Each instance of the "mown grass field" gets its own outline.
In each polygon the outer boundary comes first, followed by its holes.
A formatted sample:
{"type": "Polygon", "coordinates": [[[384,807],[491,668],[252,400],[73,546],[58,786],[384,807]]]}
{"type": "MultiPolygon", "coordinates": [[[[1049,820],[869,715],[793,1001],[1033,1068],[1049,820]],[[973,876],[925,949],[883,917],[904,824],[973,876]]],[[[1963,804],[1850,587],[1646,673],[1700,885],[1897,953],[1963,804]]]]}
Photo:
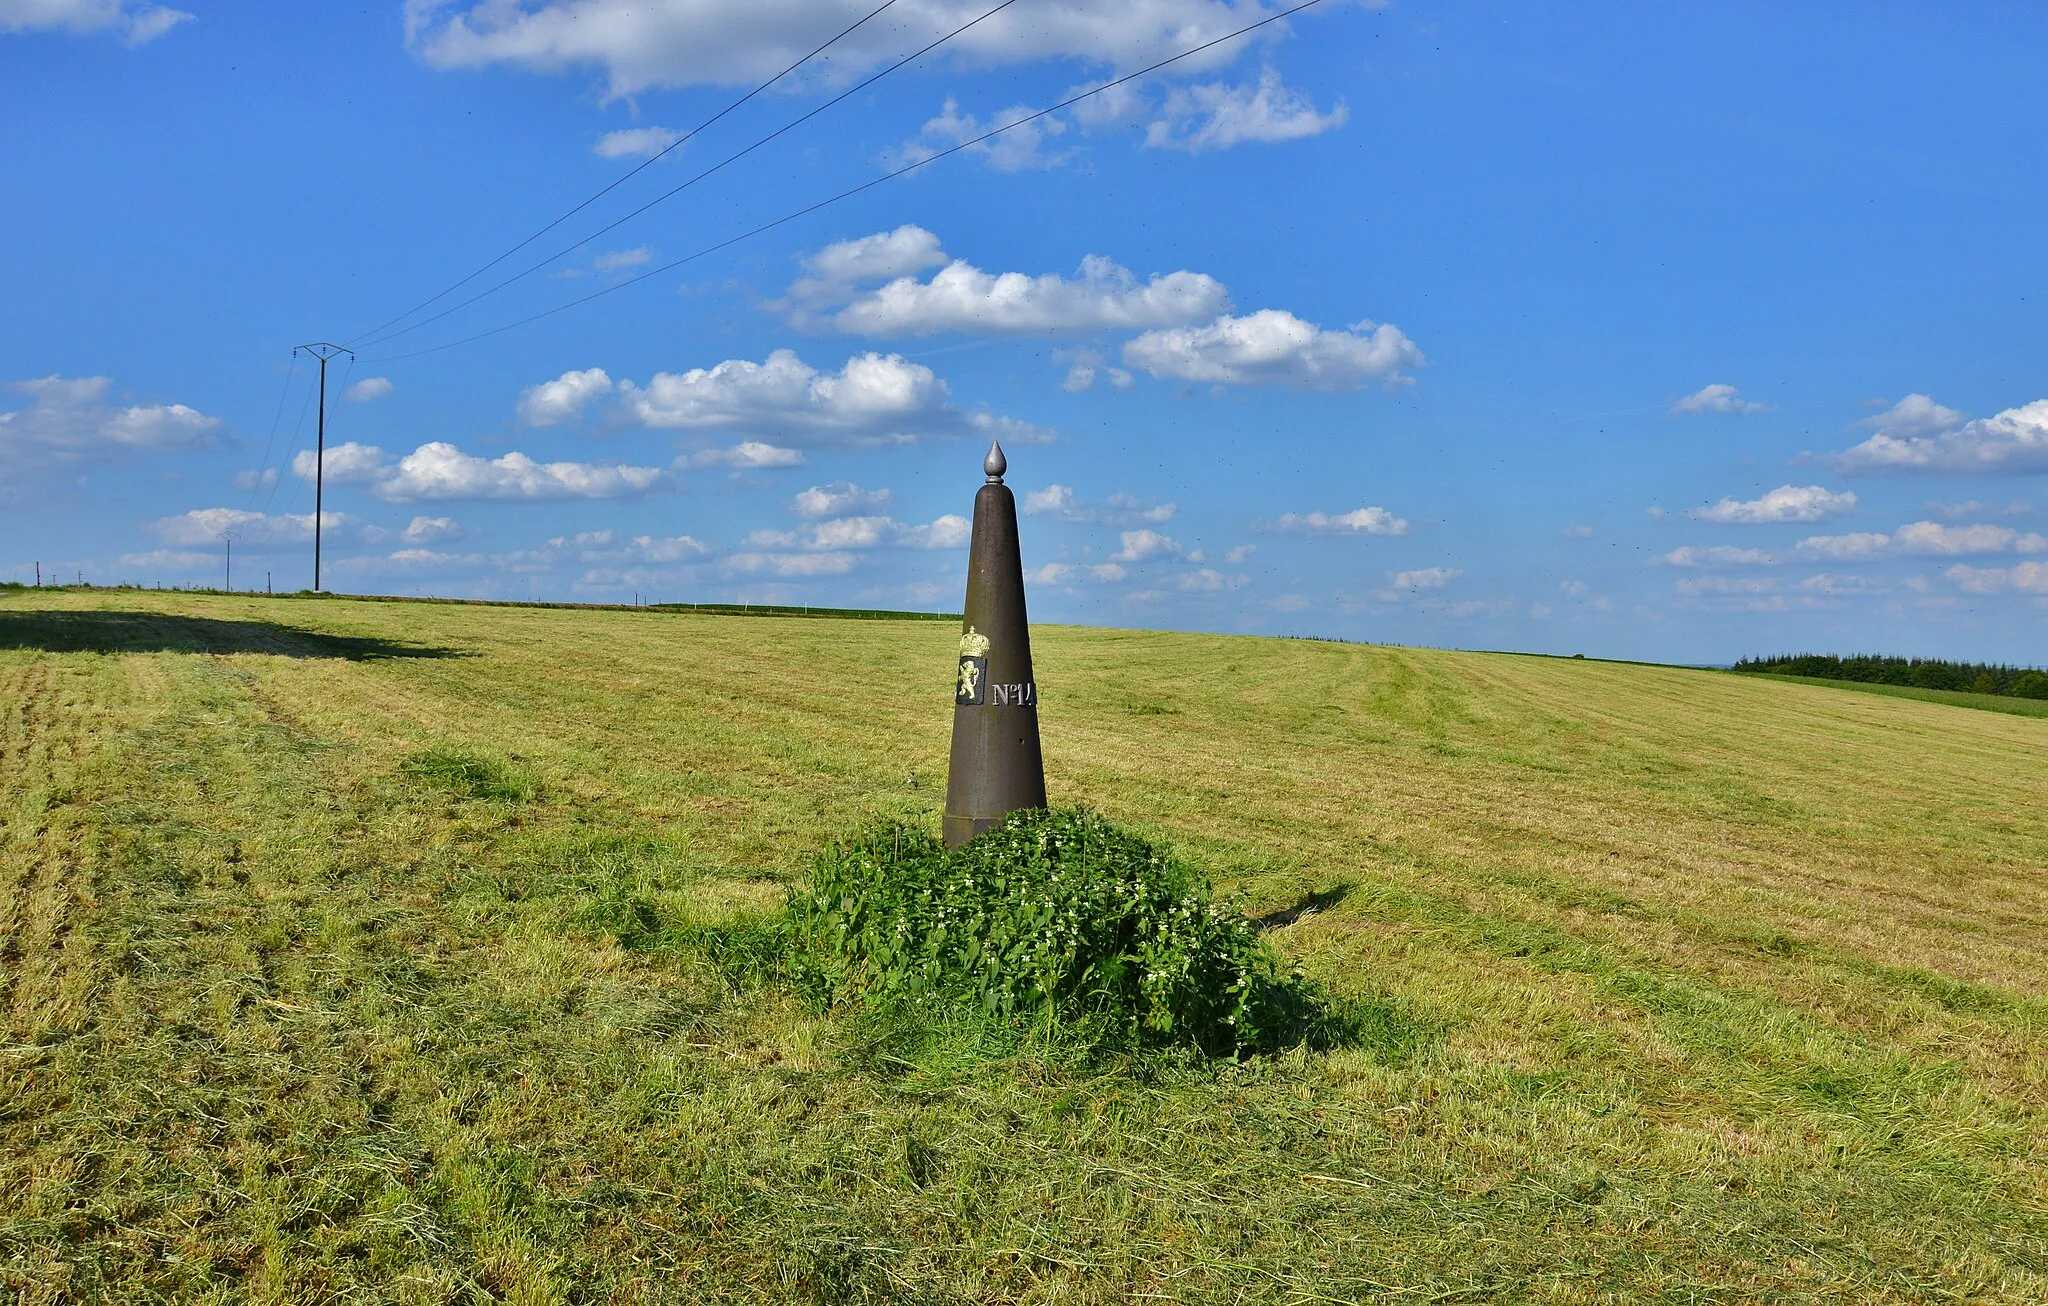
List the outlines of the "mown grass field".
{"type": "Polygon", "coordinates": [[[2048,720],[1710,672],[1333,644],[1059,628],[1035,632],[1051,791],[1170,840],[1271,926],[1266,938],[1379,1019],[1350,1046],[1238,1063],[1085,1062],[960,1028],[906,1029],[809,1009],[670,940],[591,927],[593,902],[630,899],[673,921],[773,911],[820,841],[878,812],[934,820],[943,795],[954,633],[947,625],[86,592],[0,595],[0,1285],[23,1301],[536,1302],[2048,1302],[2048,720]]]}

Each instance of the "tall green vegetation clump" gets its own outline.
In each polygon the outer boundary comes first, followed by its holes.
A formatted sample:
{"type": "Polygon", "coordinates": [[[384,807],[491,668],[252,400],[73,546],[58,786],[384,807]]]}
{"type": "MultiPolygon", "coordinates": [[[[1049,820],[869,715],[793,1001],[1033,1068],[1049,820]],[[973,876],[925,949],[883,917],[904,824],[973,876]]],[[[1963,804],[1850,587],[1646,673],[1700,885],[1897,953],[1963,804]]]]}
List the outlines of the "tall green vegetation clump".
{"type": "Polygon", "coordinates": [[[961,1002],[999,1019],[1039,1021],[1085,1031],[1099,1041],[1130,1046],[1181,1046],[1220,1056],[1267,1050],[1306,1038],[1328,1007],[1318,993],[1258,939],[1252,921],[1211,904],[1207,884],[1169,852],[1083,809],[1016,812],[995,828],[953,850],[918,827],[879,826],[820,854],[810,883],[790,898],[791,925],[801,971],[814,992],[882,1008],[961,1002]]]}

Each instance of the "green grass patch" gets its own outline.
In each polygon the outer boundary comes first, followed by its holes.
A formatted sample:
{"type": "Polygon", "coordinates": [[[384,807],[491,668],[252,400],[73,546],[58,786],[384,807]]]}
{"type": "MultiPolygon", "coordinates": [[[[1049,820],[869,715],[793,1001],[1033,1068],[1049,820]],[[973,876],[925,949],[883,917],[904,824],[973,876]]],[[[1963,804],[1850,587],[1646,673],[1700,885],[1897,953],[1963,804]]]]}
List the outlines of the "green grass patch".
{"type": "Polygon", "coordinates": [[[510,762],[455,749],[437,748],[414,753],[400,763],[401,773],[416,781],[462,799],[515,804],[530,803],[539,797],[540,787],[534,776],[523,767],[510,762]]]}
{"type": "Polygon", "coordinates": [[[2029,717],[2048,717],[2048,700],[1991,694],[1784,675],[1757,673],[1741,673],[1749,678],[1812,686],[1935,703],[2029,717]]]}

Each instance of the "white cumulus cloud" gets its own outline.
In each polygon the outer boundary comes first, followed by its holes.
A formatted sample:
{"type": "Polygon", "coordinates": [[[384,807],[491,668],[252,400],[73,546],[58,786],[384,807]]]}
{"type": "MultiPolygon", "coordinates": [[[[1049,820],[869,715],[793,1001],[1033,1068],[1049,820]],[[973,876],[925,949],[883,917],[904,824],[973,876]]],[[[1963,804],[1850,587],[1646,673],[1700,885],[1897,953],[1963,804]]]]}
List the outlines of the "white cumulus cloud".
{"type": "Polygon", "coordinates": [[[946,514],[925,525],[915,525],[901,528],[895,542],[901,547],[934,550],[964,548],[971,538],[971,522],[965,517],[955,514],[946,514]]]}
{"type": "Polygon", "coordinates": [[[766,574],[786,578],[803,578],[843,574],[852,570],[858,560],[855,554],[847,552],[809,553],[742,552],[731,555],[724,560],[723,567],[730,573],[738,575],[766,574]]]}
{"type": "Polygon", "coordinates": [[[1122,563],[1136,563],[1148,561],[1156,558],[1178,556],[1183,550],[1178,542],[1156,531],[1142,529],[1120,531],[1120,550],[1112,556],[1112,561],[1122,563]]]}
{"type": "Polygon", "coordinates": [[[598,255],[593,260],[592,266],[598,273],[608,273],[645,265],[653,260],[655,253],[652,247],[644,245],[627,249],[613,251],[598,255]]]}
{"type": "MultiPolygon", "coordinates": [[[[327,483],[342,485],[372,485],[386,470],[390,461],[389,456],[382,448],[357,442],[345,442],[326,449],[317,469],[327,483]]],[[[303,480],[312,481],[316,475],[316,453],[312,450],[302,450],[295,454],[292,463],[293,472],[303,480]]]]}
{"type": "Polygon", "coordinates": [[[1948,502],[1930,500],[1923,505],[1927,511],[1945,520],[1955,520],[1966,517],[1985,515],[2024,516],[2032,512],[2033,506],[2030,502],[2016,500],[1998,504],[1975,500],[1948,502]]]}
{"type": "Polygon", "coordinates": [[[1929,520],[1901,526],[1893,535],[1900,552],[1921,556],[1945,557],[2005,553],[2031,554],[2048,552],[2048,538],[2036,533],[2023,533],[2009,527],[1987,524],[1946,526],[1929,520]]]}
{"type": "Polygon", "coordinates": [[[1751,596],[1775,593],[1779,590],[1778,580],[1770,577],[1731,577],[1711,575],[1681,580],[1674,586],[1678,593],[1693,596],[1751,596]]]}
{"type": "Polygon", "coordinates": [[[1390,587],[1399,590],[1425,590],[1442,588],[1463,575],[1460,569],[1441,567],[1430,567],[1421,569],[1400,571],[1391,574],[1389,578],[1390,587]]]}
{"type": "Polygon", "coordinates": [[[820,522],[806,529],[809,538],[803,542],[809,547],[820,549],[866,549],[880,547],[893,536],[897,523],[884,515],[832,519],[820,522]]]}
{"type": "Polygon", "coordinates": [[[415,568],[425,566],[468,565],[484,561],[482,555],[456,555],[423,548],[408,548],[394,551],[383,558],[375,561],[401,568],[415,568]]]}
{"type": "Polygon", "coordinates": [[[2048,398],[2005,410],[1992,417],[1970,420],[1962,412],[1939,405],[1926,395],[1911,394],[1891,409],[1865,422],[1876,432],[1859,444],[1830,459],[1839,470],[1852,473],[1929,473],[2013,475],[2048,471],[2048,398]]]}
{"type": "Polygon", "coordinates": [[[1273,523],[1272,529],[1284,533],[1345,535],[1356,534],[1395,536],[1405,535],[1410,528],[1410,522],[1377,505],[1336,514],[1314,511],[1303,513],[1285,513],[1273,523]]]}
{"type": "Polygon", "coordinates": [[[146,45],[194,16],[190,13],[136,0],[0,0],[0,33],[59,31],[80,35],[114,32],[129,46],[146,45]]]}
{"type": "MultiPolygon", "coordinates": [[[[310,540],[313,534],[313,514],[272,515],[261,512],[221,507],[192,510],[149,523],[149,531],[167,544],[185,546],[217,544],[222,532],[233,532],[237,540],[250,546],[310,540]]],[[[331,533],[354,523],[346,514],[327,512],[320,517],[324,532],[331,533]]]]}
{"type": "Polygon", "coordinates": [[[1799,582],[1799,588],[1803,591],[1831,596],[1846,596],[1881,593],[1890,588],[1884,583],[1862,575],[1843,575],[1823,573],[1810,576],[1799,582]]]}
{"type": "Polygon", "coordinates": [[[844,333],[877,337],[922,336],[947,331],[986,335],[1044,334],[1158,327],[1202,321],[1230,307],[1224,286],[1209,275],[1184,270],[1155,275],[1144,281],[1106,257],[1091,255],[1082,260],[1077,275],[991,273],[960,259],[947,260],[926,280],[911,272],[896,274],[877,286],[858,269],[886,265],[888,258],[945,259],[928,231],[901,228],[866,240],[881,242],[866,259],[854,253],[828,258],[838,246],[819,253],[787,294],[799,325],[828,326],[844,333]]]}
{"type": "Polygon", "coordinates": [[[710,546],[690,536],[665,537],[635,536],[631,543],[631,556],[636,560],[651,563],[669,563],[705,557],[714,552],[710,546]]]}
{"type": "Polygon", "coordinates": [[[1845,534],[1812,536],[1799,541],[1795,549],[1802,557],[1839,562],[1866,561],[1886,556],[1891,546],[1891,538],[1888,534],[1871,532],[1858,532],[1845,534]]]}
{"type": "Polygon", "coordinates": [[[1034,106],[1016,105],[993,112],[985,119],[959,109],[956,99],[946,98],[938,115],[924,123],[917,137],[884,154],[884,163],[893,169],[927,161],[948,148],[967,146],[962,153],[981,157],[999,173],[1050,169],[1066,161],[1071,151],[1047,152],[1047,138],[1063,136],[1068,125],[1056,114],[1042,115],[1034,106]],[[979,138],[999,130],[1001,134],[984,141],[979,138]]]}
{"type": "Polygon", "coordinates": [[[1773,490],[1757,499],[1746,501],[1724,498],[1714,505],[1694,510],[1690,515],[1698,520],[1727,524],[1763,524],[1812,522],[1847,514],[1855,509],[1858,500],[1853,492],[1836,493],[1819,486],[1800,487],[1787,485],[1773,490]]]}
{"type": "Polygon", "coordinates": [[[755,440],[745,440],[728,447],[708,449],[685,455],[677,459],[677,467],[726,467],[738,471],[778,469],[806,465],[807,459],[801,451],[777,446],[755,440]]]}
{"type": "Polygon", "coordinates": [[[616,130],[606,133],[595,142],[594,151],[600,158],[613,159],[634,157],[645,158],[660,154],[682,138],[682,132],[660,126],[650,125],[641,127],[616,130]]]}
{"type": "Polygon", "coordinates": [[[1101,354],[1092,348],[1082,348],[1071,351],[1055,351],[1055,360],[1072,359],[1060,388],[1070,393],[1081,393],[1094,389],[1098,378],[1105,379],[1113,389],[1127,389],[1135,382],[1132,373],[1125,369],[1106,365],[1101,354]]]}
{"type": "Polygon", "coordinates": [[[1198,152],[1253,142],[1268,143],[1302,139],[1341,127],[1348,119],[1348,109],[1341,100],[1327,113],[1319,112],[1308,97],[1283,85],[1277,70],[1267,67],[1256,84],[1207,83],[1175,88],[1165,96],[1161,117],[1147,125],[1146,146],[1198,152]]]}
{"type": "Polygon", "coordinates": [[[1249,578],[1241,575],[1231,576],[1209,567],[1200,567],[1193,571],[1184,573],[1176,578],[1175,585],[1180,591],[1192,593],[1210,593],[1240,588],[1249,583],[1249,578]]]}
{"type": "Polygon", "coordinates": [[[1101,505],[1083,501],[1071,487],[1055,483],[1026,493],[1021,508],[1028,515],[1046,515],[1063,522],[1129,525],[1158,524],[1170,520],[1178,510],[1175,503],[1153,503],[1122,492],[1112,493],[1101,505]]]}
{"type": "Polygon", "coordinates": [[[949,262],[935,233],[913,224],[905,224],[893,230],[830,244],[803,259],[804,275],[789,287],[789,298],[799,303],[835,303],[850,298],[855,287],[909,276],[949,262]]]}
{"type": "Polygon", "coordinates": [[[1905,524],[1890,534],[1870,533],[1809,537],[1795,546],[1802,556],[1833,561],[1868,561],[1888,556],[1955,557],[2013,553],[2025,555],[2048,552],[2048,536],[1993,524],[1946,525],[1931,520],[1905,524]]]}
{"type": "Polygon", "coordinates": [[[550,427],[564,424],[577,419],[592,400],[613,391],[615,384],[603,368],[592,368],[568,371],[554,380],[532,386],[523,392],[518,403],[519,417],[529,426],[550,427]]]}
{"type": "MultiPolygon", "coordinates": [[[[329,482],[366,486],[378,497],[394,503],[446,500],[499,500],[520,501],[633,498],[665,486],[667,475],[662,469],[620,465],[570,462],[541,463],[518,451],[491,460],[467,454],[449,442],[430,442],[393,463],[385,450],[351,442],[327,451],[325,475],[329,482]]],[[[307,479],[314,475],[314,453],[303,450],[294,457],[294,472],[307,479]]]]}
{"type": "Polygon", "coordinates": [[[369,402],[389,396],[395,389],[394,384],[387,378],[379,376],[365,378],[348,386],[344,392],[344,398],[351,402],[369,402]]]}
{"type": "Polygon", "coordinates": [[[161,549],[145,552],[132,552],[121,555],[117,561],[124,567],[155,570],[191,570],[201,568],[210,569],[221,565],[222,557],[218,551],[205,551],[161,549]]]}
{"type": "Polygon", "coordinates": [[[879,548],[944,549],[963,547],[971,535],[971,524],[965,517],[947,513],[930,523],[919,525],[902,523],[885,514],[867,514],[812,522],[793,531],[759,530],[750,534],[745,542],[751,548],[773,550],[803,550],[827,552],[853,552],[879,548]]]}
{"type": "MultiPolygon", "coordinates": [[[[656,87],[749,85],[772,76],[873,8],[869,0],[785,0],[738,11],[718,0],[525,0],[407,0],[405,18],[407,42],[430,66],[467,69],[504,63],[547,74],[592,68],[604,74],[609,98],[631,96],[656,87]]],[[[1133,69],[1227,35],[1278,6],[1256,0],[1156,0],[1108,5],[1092,0],[1041,0],[1029,10],[1019,5],[979,22],[948,43],[957,58],[980,67],[1072,60],[1119,70],[1133,69]]],[[[833,46],[831,60],[810,76],[817,81],[844,82],[902,55],[902,27],[936,33],[951,30],[986,10],[985,0],[918,0],[900,23],[869,23],[833,46]]],[[[1226,48],[1191,64],[1211,67],[1236,55],[1226,48]]]]}
{"type": "Polygon", "coordinates": [[[199,450],[213,446],[223,429],[222,422],[182,404],[119,405],[109,401],[113,383],[106,377],[65,378],[54,376],[2,384],[0,389],[28,396],[28,408],[0,412],[0,463],[66,462],[124,452],[163,452],[199,450]]]}
{"type": "Polygon", "coordinates": [[[1731,566],[1756,566],[1775,565],[1779,559],[1763,550],[1721,546],[1707,547],[1683,546],[1657,559],[1664,565],[1692,568],[1731,566]]]}
{"type": "MultiPolygon", "coordinates": [[[[1460,569],[1440,566],[1388,572],[1386,586],[1373,591],[1371,597],[1381,603],[1400,603],[1444,588],[1465,575],[1460,569]]],[[[1441,609],[1456,615],[1466,615],[1478,609],[1468,606],[1460,609],[1441,609]]]]}
{"type": "Polygon", "coordinates": [[[710,546],[688,535],[664,538],[644,535],[624,539],[610,529],[548,539],[547,543],[550,550],[573,555],[581,563],[635,563],[662,564],[691,561],[707,557],[715,551],[710,546]]]}
{"type": "Polygon", "coordinates": [[[1128,570],[1115,562],[1091,565],[1054,562],[1026,571],[1026,579],[1033,584],[1068,585],[1091,581],[1108,584],[1120,583],[1128,578],[1128,570]]]}
{"type": "Polygon", "coordinates": [[[2048,563],[2024,562],[2009,568],[1977,568],[1962,564],[1949,567],[1943,577],[1968,594],[1991,595],[2011,591],[2036,594],[2048,594],[2048,563]]]}
{"type": "Polygon", "coordinates": [[[813,520],[845,515],[883,512],[891,506],[893,495],[887,488],[867,489],[849,482],[841,481],[826,485],[809,487],[793,497],[790,507],[798,516],[813,520]]]}
{"type": "Polygon", "coordinates": [[[1863,420],[1857,424],[1891,436],[1903,438],[1931,435],[1962,425],[1967,419],[1967,414],[1938,403],[1926,394],[1912,392],[1885,411],[1863,420]]]}
{"type": "Polygon", "coordinates": [[[1393,383],[1407,379],[1405,371],[1424,364],[1422,351],[1392,324],[1361,321],[1344,330],[1326,330],[1284,311],[1269,309],[1238,317],[1223,315],[1207,326],[1158,329],[1146,332],[1123,346],[1123,361],[1156,377],[1208,383],[1250,385],[1271,383],[1318,390],[1348,390],[1372,380],[1393,383]]]}
{"type": "Polygon", "coordinates": [[[862,446],[912,442],[926,435],[967,435],[1025,442],[1047,439],[1050,433],[1026,423],[963,410],[950,403],[949,387],[928,368],[897,356],[870,352],[850,358],[837,372],[821,372],[784,348],[760,362],[736,359],[679,374],[658,373],[643,387],[628,381],[619,383],[621,415],[644,427],[706,432],[732,429],[771,433],[794,444],[862,446]]]}
{"type": "Polygon", "coordinates": [[[1079,501],[1072,488],[1056,483],[1042,489],[1026,492],[1022,507],[1025,514],[1051,514],[1067,519],[1079,508],[1079,501]]]}
{"type": "Polygon", "coordinates": [[[416,545],[430,544],[460,537],[463,533],[462,529],[451,517],[415,516],[401,534],[405,543],[416,545]]]}
{"type": "Polygon", "coordinates": [[[1723,383],[1708,384],[1698,391],[1674,402],[1669,411],[1674,415],[1723,414],[1745,416],[1769,411],[1771,405],[1750,401],[1742,397],[1735,386],[1723,383]]]}
{"type": "Polygon", "coordinates": [[[569,462],[541,463],[518,451],[491,460],[463,453],[451,443],[435,442],[420,446],[375,483],[374,493],[388,501],[449,500],[511,500],[610,499],[637,497],[663,484],[664,472],[655,468],[569,462]]]}

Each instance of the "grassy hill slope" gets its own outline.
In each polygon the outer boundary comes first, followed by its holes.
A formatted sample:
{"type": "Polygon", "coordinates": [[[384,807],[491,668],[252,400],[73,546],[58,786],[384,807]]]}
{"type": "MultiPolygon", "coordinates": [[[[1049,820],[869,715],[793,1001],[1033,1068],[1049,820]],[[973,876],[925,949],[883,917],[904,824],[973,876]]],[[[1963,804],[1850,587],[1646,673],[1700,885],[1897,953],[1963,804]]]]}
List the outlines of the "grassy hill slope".
{"type": "Polygon", "coordinates": [[[1477,1301],[2048,1301],[2048,721],[1708,672],[1320,643],[1056,628],[1035,631],[1051,791],[1170,839],[1273,926],[1267,936],[1328,987],[1368,1001],[1378,1020],[1354,1046],[1244,1065],[1083,1066],[1050,1051],[984,1046],[976,1029],[910,1030],[815,1014],[680,947],[620,932],[608,902],[714,919],[772,909],[819,841],[875,812],[934,817],[943,798],[953,631],[945,625],[110,593],[0,596],[0,1282],[26,1301],[1477,1301]]]}

